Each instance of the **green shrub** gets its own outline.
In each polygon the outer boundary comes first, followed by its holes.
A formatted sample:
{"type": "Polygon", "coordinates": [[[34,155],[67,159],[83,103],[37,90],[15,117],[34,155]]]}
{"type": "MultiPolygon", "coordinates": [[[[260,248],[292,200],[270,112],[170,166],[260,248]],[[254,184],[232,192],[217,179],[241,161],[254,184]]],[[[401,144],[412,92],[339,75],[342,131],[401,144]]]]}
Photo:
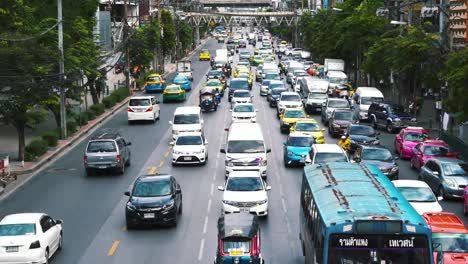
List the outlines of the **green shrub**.
{"type": "Polygon", "coordinates": [[[95,119],[96,115],[93,111],[89,110],[88,110],[85,112],[83,113],[87,115],[88,122],[89,121],[90,121],[94,119],[95,119]]]}
{"type": "Polygon", "coordinates": [[[130,92],[128,88],[126,87],[121,87],[115,90],[110,94],[113,96],[115,96],[116,100],[116,102],[120,102],[130,95],[130,92]]]}
{"type": "Polygon", "coordinates": [[[26,161],[30,161],[37,157],[38,157],[46,153],[48,149],[48,145],[47,142],[41,139],[36,139],[32,141],[25,147],[25,159],[26,161]]]}
{"type": "Polygon", "coordinates": [[[56,146],[58,142],[59,136],[56,131],[48,131],[41,135],[43,141],[44,140],[47,144],[48,146],[52,147],[56,146]]]}
{"type": "Polygon", "coordinates": [[[70,135],[77,131],[78,122],[76,120],[72,119],[68,119],[67,122],[67,129],[68,135],[70,135]]]}
{"type": "Polygon", "coordinates": [[[77,120],[79,125],[82,126],[86,125],[87,124],[89,120],[88,119],[88,114],[87,112],[83,112],[81,113],[80,113],[77,120]]]}
{"type": "Polygon", "coordinates": [[[104,98],[103,99],[103,103],[106,108],[110,108],[116,104],[117,99],[115,95],[112,95],[108,96],[104,98]]]}
{"type": "Polygon", "coordinates": [[[94,111],[95,116],[98,116],[102,114],[103,112],[104,114],[105,108],[104,104],[98,103],[99,104],[95,104],[90,107],[90,109],[93,113],[94,111]]]}

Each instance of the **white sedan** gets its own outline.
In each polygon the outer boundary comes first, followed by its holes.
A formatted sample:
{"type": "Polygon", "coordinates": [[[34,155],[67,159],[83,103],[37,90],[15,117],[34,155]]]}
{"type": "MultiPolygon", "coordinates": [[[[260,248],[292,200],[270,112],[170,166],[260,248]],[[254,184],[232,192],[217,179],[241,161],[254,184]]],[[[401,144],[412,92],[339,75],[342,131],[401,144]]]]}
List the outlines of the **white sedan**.
{"type": "Polygon", "coordinates": [[[55,219],[43,213],[21,213],[19,214],[13,214],[5,216],[0,222],[0,263],[6,263],[10,264],[21,263],[48,263],[50,257],[58,250],[62,248],[63,231],[62,228],[62,220],[55,219]]]}
{"type": "Polygon", "coordinates": [[[172,165],[181,164],[205,164],[208,158],[208,154],[206,146],[209,143],[204,138],[202,134],[198,132],[189,132],[180,134],[175,141],[171,143],[172,147],[172,165]]]}
{"type": "Polygon", "coordinates": [[[436,197],[429,186],[423,181],[413,180],[394,180],[392,182],[413,207],[420,215],[427,212],[442,212],[442,208],[438,201],[442,199],[442,197],[436,197]]]}
{"type": "Polygon", "coordinates": [[[232,113],[232,122],[256,122],[256,113],[257,111],[252,103],[239,103],[235,104],[232,110],[230,110],[232,113]]]}

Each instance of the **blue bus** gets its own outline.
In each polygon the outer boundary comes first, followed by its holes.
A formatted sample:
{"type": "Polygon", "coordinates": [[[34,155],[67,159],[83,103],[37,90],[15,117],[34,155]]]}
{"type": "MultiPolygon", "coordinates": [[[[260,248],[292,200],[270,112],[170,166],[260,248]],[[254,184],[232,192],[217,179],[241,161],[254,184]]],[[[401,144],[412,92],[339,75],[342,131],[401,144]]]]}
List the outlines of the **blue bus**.
{"type": "Polygon", "coordinates": [[[337,162],[332,163],[309,165],[304,168],[300,201],[301,205],[300,214],[300,238],[306,264],[367,264],[371,263],[380,264],[432,264],[431,230],[427,224],[384,174],[376,166],[337,162]]]}

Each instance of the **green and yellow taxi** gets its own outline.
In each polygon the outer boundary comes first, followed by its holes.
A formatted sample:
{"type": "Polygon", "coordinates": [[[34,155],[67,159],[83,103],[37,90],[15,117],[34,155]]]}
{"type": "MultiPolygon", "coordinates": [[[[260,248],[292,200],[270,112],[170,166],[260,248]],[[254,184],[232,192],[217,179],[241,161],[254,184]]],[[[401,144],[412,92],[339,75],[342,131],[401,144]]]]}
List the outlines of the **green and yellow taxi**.
{"type": "Polygon", "coordinates": [[[220,93],[221,96],[224,96],[225,89],[225,85],[218,79],[212,78],[214,79],[208,79],[205,86],[206,87],[212,88],[214,90],[218,89],[220,93]]]}
{"type": "Polygon", "coordinates": [[[211,58],[210,54],[208,50],[209,49],[202,49],[199,54],[199,59],[200,61],[205,60],[210,60],[211,58]]]}
{"type": "Polygon", "coordinates": [[[297,120],[295,124],[290,128],[290,132],[301,132],[301,133],[310,135],[314,137],[317,144],[324,144],[325,142],[325,138],[324,133],[325,129],[321,128],[320,127],[318,123],[315,119],[308,118],[306,119],[301,119],[297,120]]]}
{"type": "Polygon", "coordinates": [[[254,55],[251,59],[251,65],[253,66],[257,66],[263,63],[264,63],[264,58],[262,56],[258,55],[254,55]]]}
{"type": "Polygon", "coordinates": [[[239,73],[243,72],[247,72],[250,73],[250,69],[247,66],[243,65],[237,65],[234,69],[233,73],[234,77],[237,77],[239,73]]]}
{"type": "Polygon", "coordinates": [[[297,121],[301,119],[308,118],[308,116],[305,112],[305,110],[301,107],[299,108],[286,108],[283,113],[282,112],[279,116],[280,120],[280,131],[283,133],[287,133],[291,130],[289,129],[294,126],[297,121]]]}
{"type": "Polygon", "coordinates": [[[164,89],[165,85],[165,81],[160,74],[150,74],[146,77],[145,82],[145,92],[149,93],[152,92],[162,92],[164,89]]]}
{"type": "Polygon", "coordinates": [[[186,99],[186,93],[184,89],[182,89],[180,85],[172,84],[170,85],[169,85],[164,89],[163,96],[163,102],[174,101],[185,101],[186,99]]]}

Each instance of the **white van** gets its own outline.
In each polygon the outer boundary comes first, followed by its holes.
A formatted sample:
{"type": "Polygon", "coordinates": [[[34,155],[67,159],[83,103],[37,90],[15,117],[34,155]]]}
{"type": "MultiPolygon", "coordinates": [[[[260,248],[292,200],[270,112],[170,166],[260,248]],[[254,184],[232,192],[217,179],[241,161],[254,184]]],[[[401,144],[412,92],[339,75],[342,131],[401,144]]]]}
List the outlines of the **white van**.
{"type": "Polygon", "coordinates": [[[225,174],[226,178],[234,171],[259,171],[262,178],[266,178],[267,174],[267,153],[271,152],[271,149],[266,148],[262,131],[260,125],[256,123],[232,123],[229,129],[228,134],[227,141],[223,148],[219,151],[226,154],[225,165],[225,174]]]}
{"type": "Polygon", "coordinates": [[[326,78],[329,82],[329,94],[330,92],[332,93],[336,87],[341,86],[339,85],[347,84],[348,80],[348,78],[346,74],[344,72],[340,71],[328,71],[326,77],[326,78]]]}
{"type": "Polygon", "coordinates": [[[199,132],[203,133],[203,121],[201,112],[201,108],[197,106],[186,106],[184,107],[177,107],[174,113],[173,121],[168,121],[172,126],[172,136],[174,142],[179,134],[187,132],[199,132]]]}
{"type": "Polygon", "coordinates": [[[368,119],[368,110],[371,103],[376,102],[384,102],[384,97],[381,91],[374,87],[358,87],[353,95],[352,100],[352,104],[354,108],[356,118],[358,115],[360,120],[364,120],[368,119]]]}

